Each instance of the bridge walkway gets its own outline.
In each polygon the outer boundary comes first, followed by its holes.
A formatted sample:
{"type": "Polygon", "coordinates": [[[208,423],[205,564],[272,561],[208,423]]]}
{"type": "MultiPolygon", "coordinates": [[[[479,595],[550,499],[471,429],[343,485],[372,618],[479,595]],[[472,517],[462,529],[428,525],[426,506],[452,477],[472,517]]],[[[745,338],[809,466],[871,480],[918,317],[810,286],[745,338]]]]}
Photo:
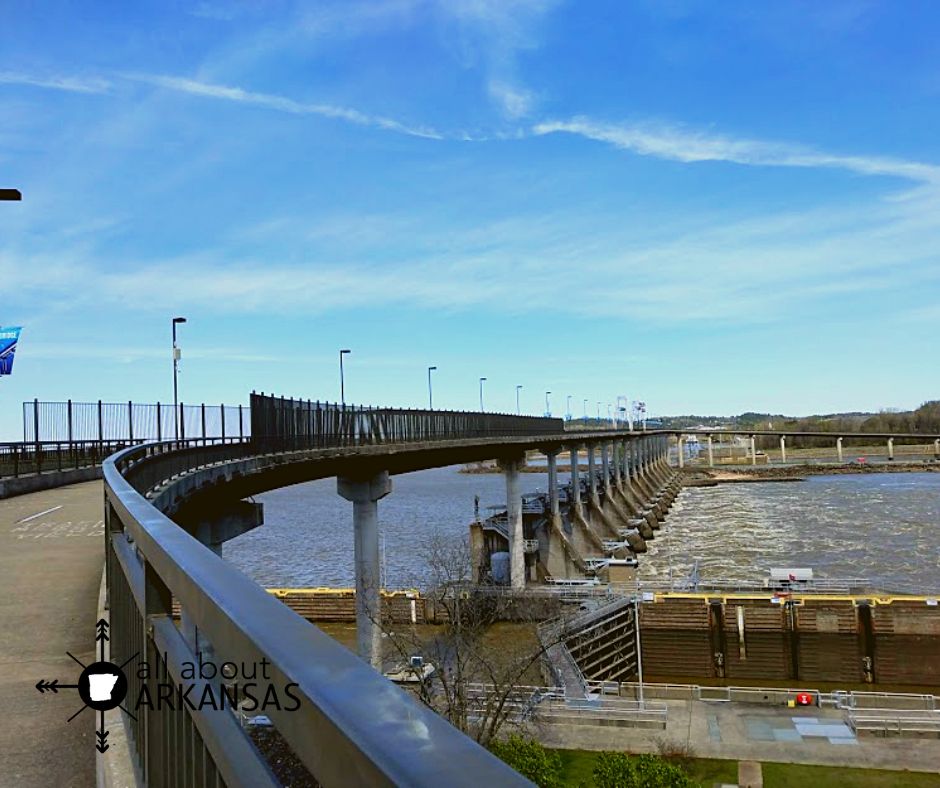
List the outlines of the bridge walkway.
{"type": "Polygon", "coordinates": [[[34,685],[41,679],[59,679],[62,684],[75,684],[82,669],[66,655],[67,650],[86,665],[94,661],[94,628],[103,563],[102,482],[96,481],[0,500],[0,786],[82,788],[95,785],[94,713],[87,709],[70,722],[66,721],[83,706],[75,689],[40,694],[34,685]]]}

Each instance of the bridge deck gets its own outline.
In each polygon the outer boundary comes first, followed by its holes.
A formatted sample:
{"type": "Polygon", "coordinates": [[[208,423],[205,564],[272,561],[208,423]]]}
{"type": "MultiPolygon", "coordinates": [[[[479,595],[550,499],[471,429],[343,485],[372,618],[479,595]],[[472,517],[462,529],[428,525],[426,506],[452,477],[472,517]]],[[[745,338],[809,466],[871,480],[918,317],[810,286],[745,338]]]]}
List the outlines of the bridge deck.
{"type": "Polygon", "coordinates": [[[67,650],[87,665],[94,661],[94,627],[103,561],[102,482],[90,482],[0,501],[0,735],[0,780],[4,785],[83,788],[95,784],[94,718],[88,709],[67,724],[67,719],[83,705],[74,689],[40,695],[34,686],[39,679],[59,679],[62,684],[75,684],[81,668],[66,655],[67,650]]]}

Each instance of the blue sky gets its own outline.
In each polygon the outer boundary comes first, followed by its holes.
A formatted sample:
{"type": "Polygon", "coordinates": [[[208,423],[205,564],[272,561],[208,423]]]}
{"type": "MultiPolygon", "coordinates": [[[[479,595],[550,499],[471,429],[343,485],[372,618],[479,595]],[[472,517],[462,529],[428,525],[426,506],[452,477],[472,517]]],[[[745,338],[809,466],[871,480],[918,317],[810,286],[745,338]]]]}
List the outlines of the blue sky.
{"type": "Polygon", "coordinates": [[[940,64],[936,51],[940,10],[931,2],[546,2],[539,0],[350,0],[343,2],[181,2],[0,4],[0,186],[21,188],[24,202],[0,204],[1,325],[25,325],[13,376],[0,381],[0,436],[17,438],[23,399],[171,401],[170,317],[183,314],[181,396],[185,402],[244,402],[252,389],[323,399],[338,398],[338,349],[348,346],[347,400],[402,406],[426,405],[427,365],[435,364],[435,405],[478,408],[478,378],[485,375],[487,409],[514,410],[517,383],[525,411],[540,412],[549,389],[556,414],[573,400],[645,399],[653,413],[814,412],[915,406],[939,393],[940,371],[933,354],[940,317],[940,64]]]}

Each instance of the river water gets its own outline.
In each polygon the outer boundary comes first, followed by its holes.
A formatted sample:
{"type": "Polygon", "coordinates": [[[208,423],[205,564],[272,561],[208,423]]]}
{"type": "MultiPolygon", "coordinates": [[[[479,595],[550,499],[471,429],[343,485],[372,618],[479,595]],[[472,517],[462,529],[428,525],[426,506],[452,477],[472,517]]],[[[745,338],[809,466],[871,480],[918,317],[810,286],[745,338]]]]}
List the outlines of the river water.
{"type": "MultiPolygon", "coordinates": [[[[867,578],[876,587],[899,592],[940,592],[940,473],[890,473],[808,477],[804,482],[730,484],[682,490],[647,553],[639,558],[642,578],[685,577],[698,557],[702,580],[762,580],[770,566],[812,567],[818,576],[867,578]]],[[[328,479],[289,487],[256,496],[265,506],[265,525],[226,544],[225,558],[264,586],[352,586],[353,578],[352,504],[337,496],[335,479],[328,479]]],[[[455,466],[393,477],[393,492],[379,503],[386,587],[411,587],[421,580],[426,562],[419,543],[431,534],[464,539],[474,515],[474,495],[479,495],[482,508],[505,501],[504,479],[499,474],[462,474],[455,466]]],[[[522,493],[546,488],[545,474],[520,474],[522,493]]]]}

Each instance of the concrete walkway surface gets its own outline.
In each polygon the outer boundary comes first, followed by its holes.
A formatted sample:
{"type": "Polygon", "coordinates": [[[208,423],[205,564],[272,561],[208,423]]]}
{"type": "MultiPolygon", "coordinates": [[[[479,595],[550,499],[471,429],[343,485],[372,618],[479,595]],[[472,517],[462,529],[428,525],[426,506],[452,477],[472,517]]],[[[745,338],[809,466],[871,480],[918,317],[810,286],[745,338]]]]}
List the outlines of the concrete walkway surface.
{"type": "Polygon", "coordinates": [[[835,709],[791,708],[746,703],[668,700],[667,729],[562,724],[544,725],[537,734],[546,746],[592,750],[621,750],[633,752],[657,752],[660,742],[667,742],[674,749],[690,746],[696,757],[769,762],[785,762],[837,766],[935,772],[940,771],[940,738],[881,737],[865,735],[858,737],[844,724],[841,712],[835,709]]]}
{"type": "Polygon", "coordinates": [[[100,480],[71,486],[0,500],[0,786],[78,788],[95,785],[94,715],[88,708],[70,722],[66,721],[84,705],[75,689],[60,689],[58,693],[38,693],[35,684],[41,679],[75,685],[82,669],[65,652],[69,652],[86,665],[95,661],[94,640],[98,593],[103,565],[103,492],[100,480]]]}

